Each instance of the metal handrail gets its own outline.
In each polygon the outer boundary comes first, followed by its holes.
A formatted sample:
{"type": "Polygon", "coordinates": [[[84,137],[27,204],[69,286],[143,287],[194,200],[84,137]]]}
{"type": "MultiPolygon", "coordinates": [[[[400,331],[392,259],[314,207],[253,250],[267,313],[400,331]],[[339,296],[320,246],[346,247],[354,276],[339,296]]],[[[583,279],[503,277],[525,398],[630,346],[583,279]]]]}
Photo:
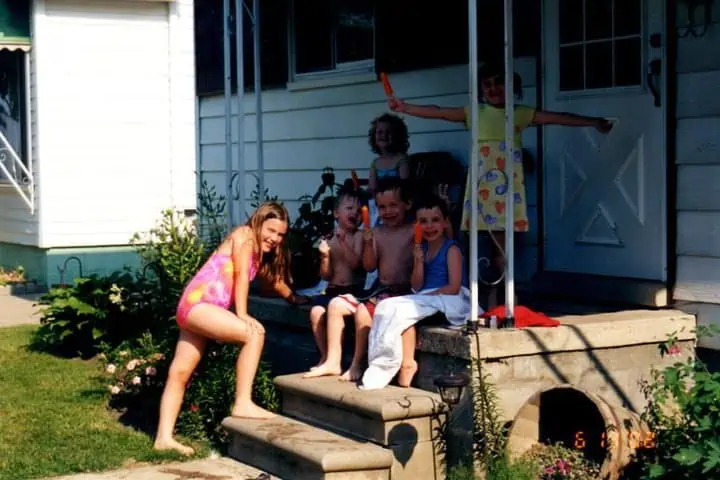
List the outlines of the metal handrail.
{"type": "Polygon", "coordinates": [[[7,139],[3,132],[0,131],[0,170],[21,197],[25,203],[30,209],[32,214],[34,214],[35,194],[35,190],[34,179],[31,171],[24,163],[7,139]],[[12,172],[7,168],[8,157],[12,162],[12,172]],[[20,171],[18,173],[18,166],[20,171]]]}

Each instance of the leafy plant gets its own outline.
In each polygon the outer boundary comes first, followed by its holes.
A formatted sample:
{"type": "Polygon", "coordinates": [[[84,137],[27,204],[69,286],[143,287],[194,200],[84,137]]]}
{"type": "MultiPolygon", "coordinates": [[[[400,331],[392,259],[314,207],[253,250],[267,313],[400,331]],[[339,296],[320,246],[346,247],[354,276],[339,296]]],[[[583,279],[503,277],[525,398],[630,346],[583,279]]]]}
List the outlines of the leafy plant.
{"type": "Polygon", "coordinates": [[[40,350],[50,351],[62,355],[78,355],[84,357],[89,357],[99,352],[101,343],[116,344],[139,333],[152,323],[152,317],[146,318],[144,314],[150,311],[150,303],[143,301],[145,289],[149,286],[143,281],[137,281],[131,272],[122,271],[103,278],[96,275],[75,279],[75,285],[65,288],[55,288],[41,297],[40,304],[44,306],[40,326],[36,331],[33,338],[33,347],[40,350]]]}
{"type": "MultiPolygon", "coordinates": [[[[646,382],[642,387],[649,402],[642,416],[655,436],[654,448],[644,450],[638,454],[637,463],[644,479],[681,479],[720,478],[720,372],[711,372],[704,363],[693,355],[683,361],[678,361],[662,370],[653,370],[652,382],[646,382]]],[[[682,356],[681,347],[678,343],[677,334],[673,334],[661,348],[663,355],[682,356]]],[[[719,330],[715,327],[701,327],[696,330],[697,338],[715,335],[719,330]]]]}
{"type": "Polygon", "coordinates": [[[534,465],[535,474],[534,478],[541,480],[594,480],[600,477],[600,466],[586,459],[581,451],[559,445],[537,444],[522,456],[521,460],[528,465],[534,465]]]}
{"type": "Polygon", "coordinates": [[[481,359],[474,359],[477,378],[472,390],[473,404],[473,433],[475,454],[482,466],[489,467],[495,462],[505,456],[507,429],[503,426],[496,388],[492,383],[489,374],[483,372],[481,359]]]}
{"type": "MultiPolygon", "coordinates": [[[[165,339],[159,341],[147,332],[136,340],[130,341],[108,351],[104,356],[103,372],[111,398],[111,406],[132,418],[131,422],[150,430],[156,426],[158,405],[166,381],[174,346],[174,337],[171,342],[165,339]]],[[[236,378],[235,374],[238,346],[211,343],[188,385],[177,425],[178,432],[191,438],[208,440],[221,447],[228,439],[227,434],[221,426],[222,420],[229,415],[234,398],[236,378]]],[[[272,411],[279,410],[279,398],[272,381],[268,364],[262,362],[254,382],[253,398],[256,403],[272,411]]]]}

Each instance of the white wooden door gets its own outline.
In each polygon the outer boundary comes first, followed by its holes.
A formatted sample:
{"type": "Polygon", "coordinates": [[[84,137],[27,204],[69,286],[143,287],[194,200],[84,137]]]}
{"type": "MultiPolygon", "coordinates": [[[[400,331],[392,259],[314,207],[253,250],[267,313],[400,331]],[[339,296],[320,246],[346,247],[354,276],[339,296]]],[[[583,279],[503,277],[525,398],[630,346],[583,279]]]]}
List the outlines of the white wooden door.
{"type": "Polygon", "coordinates": [[[577,128],[553,126],[544,128],[544,208],[545,270],[666,281],[666,224],[665,63],[664,0],[545,0],[543,15],[544,39],[544,109],[610,118],[615,122],[612,132],[606,136],[591,128],[577,128]]]}

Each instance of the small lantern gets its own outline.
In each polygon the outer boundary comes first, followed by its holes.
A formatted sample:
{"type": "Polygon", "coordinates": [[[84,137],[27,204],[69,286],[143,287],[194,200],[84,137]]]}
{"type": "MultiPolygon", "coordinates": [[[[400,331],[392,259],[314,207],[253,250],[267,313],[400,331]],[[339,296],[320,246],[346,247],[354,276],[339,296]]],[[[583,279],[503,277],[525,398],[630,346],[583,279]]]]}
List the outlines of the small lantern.
{"type": "Polygon", "coordinates": [[[434,383],[439,389],[442,400],[447,404],[454,407],[459,402],[465,388],[470,382],[470,377],[465,374],[453,374],[446,376],[437,377],[434,383]]]}

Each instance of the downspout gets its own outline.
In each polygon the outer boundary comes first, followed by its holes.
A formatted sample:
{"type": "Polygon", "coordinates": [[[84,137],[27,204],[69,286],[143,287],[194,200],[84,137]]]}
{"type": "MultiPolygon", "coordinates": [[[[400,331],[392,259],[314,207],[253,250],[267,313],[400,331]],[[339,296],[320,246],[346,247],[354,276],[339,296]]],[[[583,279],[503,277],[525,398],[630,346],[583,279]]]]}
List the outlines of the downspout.
{"type": "Polygon", "coordinates": [[[223,0],[223,39],[224,61],[224,92],[225,140],[225,172],[227,212],[227,223],[228,231],[231,230],[234,224],[234,208],[232,190],[233,177],[232,152],[231,113],[231,57],[230,34],[230,0],[223,0]]]}
{"type": "MultiPolygon", "coordinates": [[[[245,139],[244,124],[245,120],[244,97],[244,88],[245,80],[244,71],[244,0],[235,0],[236,24],[236,82],[237,146],[238,169],[237,176],[238,185],[237,188],[237,195],[239,203],[240,217],[239,222],[244,224],[247,213],[245,202],[246,202],[245,183],[245,139]]],[[[230,184],[232,185],[234,177],[230,176],[230,184]]],[[[229,197],[229,203],[234,197],[229,197]]]]}
{"type": "Polygon", "coordinates": [[[253,0],[253,19],[254,75],[255,108],[256,130],[256,146],[258,177],[259,202],[263,202],[265,198],[264,156],[263,143],[263,123],[262,100],[261,63],[260,13],[260,0],[253,0]]]}

